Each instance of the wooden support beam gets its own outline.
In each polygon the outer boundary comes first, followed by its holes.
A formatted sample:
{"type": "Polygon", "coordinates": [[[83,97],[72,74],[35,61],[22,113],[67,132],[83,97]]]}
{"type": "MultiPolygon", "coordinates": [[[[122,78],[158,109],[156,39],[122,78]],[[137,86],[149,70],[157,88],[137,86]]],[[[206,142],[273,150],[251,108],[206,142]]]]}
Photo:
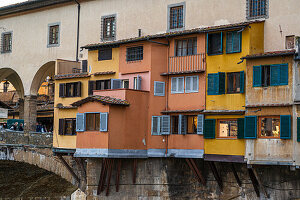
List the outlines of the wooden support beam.
{"type": "Polygon", "coordinates": [[[242,186],[241,180],[239,178],[235,168],[234,163],[231,163],[231,168],[235,178],[237,182],[240,187],[242,186]]]}
{"type": "Polygon", "coordinates": [[[252,168],[248,168],[249,177],[250,177],[252,184],[256,193],[257,197],[260,197],[259,187],[259,183],[258,182],[255,175],[254,176],[253,170],[252,168]]]}
{"type": "Polygon", "coordinates": [[[114,165],[114,159],[110,159],[108,162],[108,168],[107,166],[108,170],[108,178],[107,182],[106,195],[107,197],[109,195],[110,181],[111,179],[112,169],[114,165]]]}
{"type": "Polygon", "coordinates": [[[118,161],[117,167],[116,182],[116,192],[120,191],[119,190],[119,188],[120,174],[122,160],[120,158],[118,161]]]}
{"type": "Polygon", "coordinates": [[[82,176],[84,177],[85,182],[87,182],[87,179],[86,170],[84,166],[84,159],[80,158],[73,157],[73,158],[75,161],[78,167],[81,171],[82,172],[82,176]]]}
{"type": "Polygon", "coordinates": [[[198,168],[196,164],[192,158],[190,158],[191,163],[195,170],[203,185],[205,186],[206,185],[206,181],[203,176],[200,169],[198,168]]]}
{"type": "Polygon", "coordinates": [[[98,195],[102,192],[104,188],[104,184],[106,179],[106,158],[103,158],[102,160],[102,164],[100,176],[98,185],[97,194],[98,195]]]}
{"type": "Polygon", "coordinates": [[[133,162],[133,178],[132,176],[133,180],[133,184],[137,183],[136,182],[136,173],[137,163],[137,159],[134,159],[133,162]]]}
{"type": "Polygon", "coordinates": [[[210,167],[216,180],[221,191],[223,190],[223,185],[222,180],[218,172],[214,162],[212,161],[208,161],[210,167]]]}
{"type": "Polygon", "coordinates": [[[198,181],[198,182],[203,184],[204,186],[206,183],[203,177],[202,176],[203,180],[202,180],[197,171],[195,168],[194,164],[195,166],[195,164],[192,159],[187,158],[185,159],[188,165],[194,174],[198,181]]]}
{"type": "Polygon", "coordinates": [[[260,179],[260,175],[259,177],[258,175],[255,168],[252,168],[253,173],[255,176],[258,182],[258,183],[262,190],[265,196],[265,198],[269,198],[269,195],[265,189],[265,188],[262,183],[260,179]]]}
{"type": "Polygon", "coordinates": [[[67,169],[71,174],[76,181],[80,184],[80,180],[78,176],[77,176],[73,170],[65,160],[62,156],[63,155],[58,155],[58,157],[61,161],[62,163],[67,169]]]}

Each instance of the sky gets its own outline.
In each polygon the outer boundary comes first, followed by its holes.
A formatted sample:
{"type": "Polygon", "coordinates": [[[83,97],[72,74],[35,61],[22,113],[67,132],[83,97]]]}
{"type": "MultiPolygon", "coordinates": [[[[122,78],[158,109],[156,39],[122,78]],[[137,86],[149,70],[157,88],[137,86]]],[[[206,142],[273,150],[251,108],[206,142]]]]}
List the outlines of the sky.
{"type": "Polygon", "coordinates": [[[17,3],[27,1],[25,0],[0,0],[0,7],[7,6],[8,5],[17,3]]]}

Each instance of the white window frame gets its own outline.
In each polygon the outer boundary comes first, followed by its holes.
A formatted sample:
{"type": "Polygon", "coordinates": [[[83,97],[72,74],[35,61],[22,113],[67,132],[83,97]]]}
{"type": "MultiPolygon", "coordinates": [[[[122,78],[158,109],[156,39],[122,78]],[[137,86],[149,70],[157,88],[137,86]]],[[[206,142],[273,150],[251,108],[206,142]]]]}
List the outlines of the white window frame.
{"type": "Polygon", "coordinates": [[[195,93],[199,92],[199,76],[186,76],[185,78],[185,93],[195,93]],[[187,85],[187,78],[191,78],[191,84],[190,82],[191,86],[192,89],[190,90],[188,90],[186,89],[187,87],[186,83],[187,85]],[[196,77],[197,77],[197,87],[195,91],[193,87],[192,88],[193,84],[193,78],[196,77]]]}
{"type": "Polygon", "coordinates": [[[175,94],[184,93],[185,87],[185,80],[184,79],[186,78],[182,77],[172,77],[171,80],[171,90],[171,94],[175,94]],[[183,87],[182,85],[183,90],[182,91],[178,91],[179,85],[179,79],[183,78],[181,79],[183,79],[183,87]],[[176,79],[176,91],[172,91],[173,81],[172,80],[175,79],[176,79]]]}
{"type": "Polygon", "coordinates": [[[165,96],[165,82],[159,81],[154,81],[154,96],[165,96]],[[163,84],[163,92],[161,93],[159,93],[155,90],[157,90],[157,84],[163,84]]]}

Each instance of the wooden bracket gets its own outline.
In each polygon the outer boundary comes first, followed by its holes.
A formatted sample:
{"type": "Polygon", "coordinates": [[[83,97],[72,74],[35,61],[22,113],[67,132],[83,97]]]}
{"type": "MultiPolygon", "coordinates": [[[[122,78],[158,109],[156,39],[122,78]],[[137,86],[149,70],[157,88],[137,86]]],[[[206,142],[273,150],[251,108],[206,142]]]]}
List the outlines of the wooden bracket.
{"type": "Polygon", "coordinates": [[[195,163],[193,159],[186,158],[186,161],[191,170],[192,170],[198,181],[200,183],[205,186],[206,184],[206,182],[200,170],[195,163]]]}
{"type": "Polygon", "coordinates": [[[110,159],[109,161],[108,159],[108,178],[107,182],[106,195],[107,197],[109,195],[110,181],[111,179],[112,169],[114,165],[114,159],[110,159]]]}
{"type": "Polygon", "coordinates": [[[257,180],[259,185],[263,192],[265,196],[265,198],[269,198],[270,197],[266,190],[265,189],[265,188],[262,183],[260,179],[260,175],[259,177],[258,175],[255,168],[252,169],[255,176],[257,180]]]}
{"type": "Polygon", "coordinates": [[[97,195],[101,195],[99,194],[104,190],[104,186],[106,179],[107,162],[106,158],[103,158],[102,160],[102,164],[100,176],[98,185],[97,194],[97,195]]]}
{"type": "Polygon", "coordinates": [[[253,172],[253,168],[248,168],[249,177],[250,177],[252,184],[256,193],[257,197],[260,197],[259,186],[259,184],[254,173],[253,172]]]}
{"type": "Polygon", "coordinates": [[[133,184],[137,183],[136,182],[136,177],[137,163],[137,159],[134,159],[133,162],[133,178],[132,176],[133,180],[133,184]]]}
{"type": "Polygon", "coordinates": [[[242,186],[241,180],[239,178],[235,168],[234,163],[231,163],[231,168],[235,178],[237,182],[240,187],[242,186]]]}
{"type": "Polygon", "coordinates": [[[222,180],[218,172],[214,162],[212,161],[208,161],[210,167],[216,180],[221,191],[223,190],[223,185],[222,180]]]}
{"type": "Polygon", "coordinates": [[[120,176],[121,164],[122,162],[120,158],[118,161],[117,167],[116,182],[116,192],[120,191],[119,190],[119,186],[120,176]]]}
{"type": "Polygon", "coordinates": [[[67,169],[71,174],[76,181],[80,184],[80,180],[78,176],[77,176],[73,170],[65,160],[62,156],[63,155],[57,155],[60,160],[62,163],[67,169]]]}

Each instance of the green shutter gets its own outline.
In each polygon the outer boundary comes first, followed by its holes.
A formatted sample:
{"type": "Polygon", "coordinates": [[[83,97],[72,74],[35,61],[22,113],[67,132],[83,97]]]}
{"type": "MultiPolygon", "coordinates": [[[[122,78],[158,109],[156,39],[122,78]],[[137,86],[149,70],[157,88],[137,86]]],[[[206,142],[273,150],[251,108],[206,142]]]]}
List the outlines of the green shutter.
{"type": "Polygon", "coordinates": [[[218,94],[225,94],[225,73],[223,72],[219,72],[218,75],[219,81],[219,85],[218,94]]]}
{"type": "Polygon", "coordinates": [[[238,118],[237,123],[238,123],[237,138],[240,139],[244,139],[244,130],[245,132],[244,127],[244,120],[245,122],[244,118],[238,118]]]}
{"type": "Polygon", "coordinates": [[[233,51],[233,32],[227,32],[226,37],[226,53],[232,53],[233,51]]]}
{"type": "Polygon", "coordinates": [[[261,70],[262,71],[261,69],[263,68],[260,66],[253,66],[253,87],[261,87],[262,83],[262,78],[261,80],[262,74],[261,70]]]}
{"type": "Polygon", "coordinates": [[[216,87],[215,89],[216,83],[215,84],[216,79],[216,75],[218,74],[208,74],[207,81],[207,94],[210,95],[216,95],[216,87]]]}
{"type": "Polygon", "coordinates": [[[297,142],[300,142],[300,119],[298,116],[297,121],[297,142]]]}
{"type": "Polygon", "coordinates": [[[280,138],[283,139],[291,139],[291,115],[281,115],[280,118],[280,138]]]}
{"type": "Polygon", "coordinates": [[[245,91],[244,86],[245,88],[244,83],[245,79],[244,75],[244,71],[241,71],[240,74],[240,93],[244,93],[244,89],[245,91]]]}
{"type": "Polygon", "coordinates": [[[270,68],[270,84],[271,86],[275,86],[279,85],[280,81],[280,65],[271,65],[270,68]]]}
{"type": "Polygon", "coordinates": [[[247,139],[256,139],[257,135],[257,116],[246,116],[245,119],[245,125],[244,138],[247,139]]]}
{"type": "Polygon", "coordinates": [[[204,122],[204,138],[207,139],[214,139],[215,137],[215,121],[217,120],[213,119],[205,119],[204,122]]]}
{"type": "Polygon", "coordinates": [[[280,81],[279,85],[288,85],[288,64],[281,64],[280,67],[280,81]]]}

